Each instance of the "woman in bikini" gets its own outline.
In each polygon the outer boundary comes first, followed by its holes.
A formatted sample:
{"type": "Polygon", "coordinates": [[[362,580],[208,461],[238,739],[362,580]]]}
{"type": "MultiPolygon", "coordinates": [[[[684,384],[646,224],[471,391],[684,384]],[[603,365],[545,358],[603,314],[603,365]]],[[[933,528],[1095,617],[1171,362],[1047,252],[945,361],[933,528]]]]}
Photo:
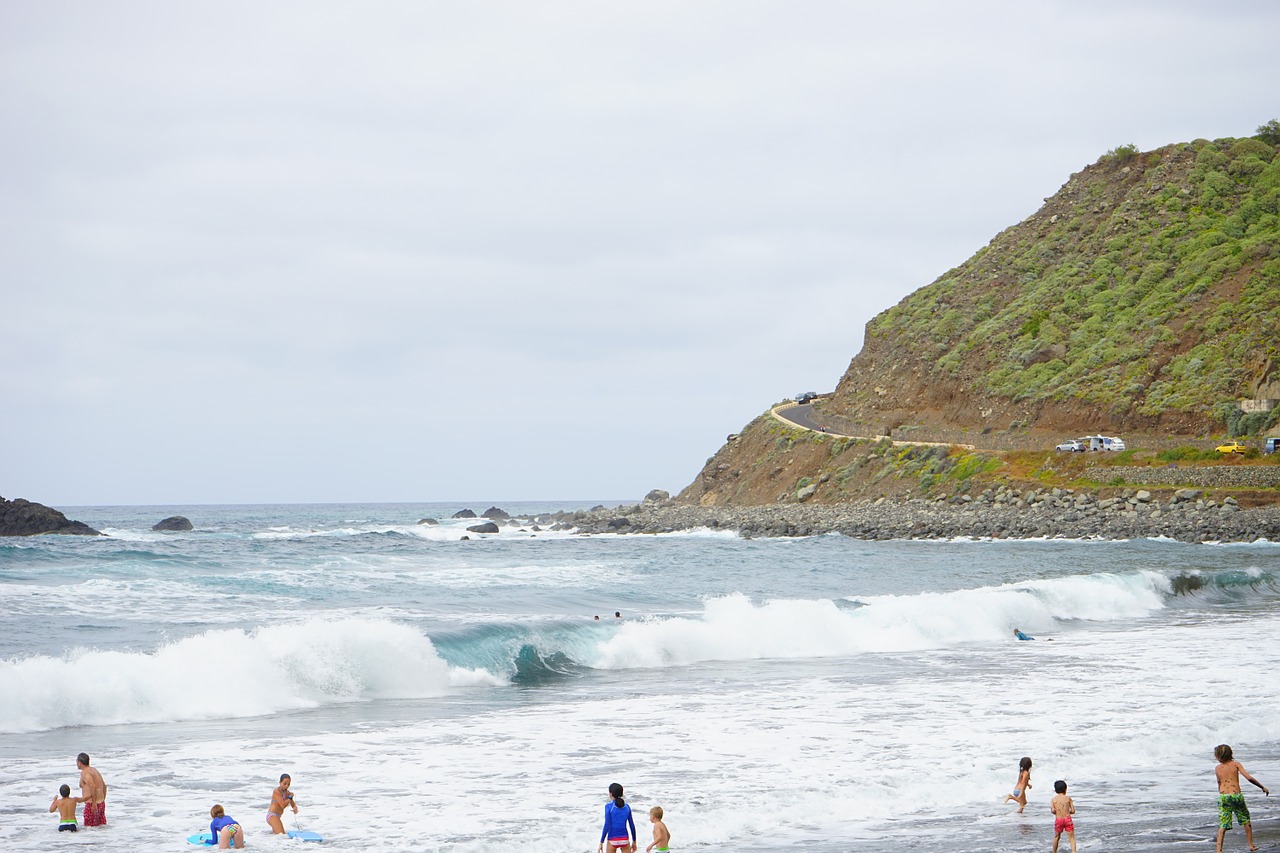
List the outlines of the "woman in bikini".
{"type": "Polygon", "coordinates": [[[286,807],[291,807],[296,816],[298,807],[290,790],[291,778],[288,774],[282,774],[280,778],[280,784],[273,792],[266,819],[274,834],[286,834],[281,818],[286,807]]]}

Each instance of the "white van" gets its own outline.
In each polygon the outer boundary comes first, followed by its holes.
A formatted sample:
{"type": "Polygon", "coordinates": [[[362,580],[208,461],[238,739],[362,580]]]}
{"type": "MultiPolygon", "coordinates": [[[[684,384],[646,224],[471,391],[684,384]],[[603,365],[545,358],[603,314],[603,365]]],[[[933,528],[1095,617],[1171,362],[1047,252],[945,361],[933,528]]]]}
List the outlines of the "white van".
{"type": "Polygon", "coordinates": [[[1088,450],[1092,451],[1096,450],[1120,452],[1126,449],[1124,441],[1118,437],[1114,437],[1098,435],[1094,435],[1085,437],[1081,440],[1087,442],[1088,450]]]}

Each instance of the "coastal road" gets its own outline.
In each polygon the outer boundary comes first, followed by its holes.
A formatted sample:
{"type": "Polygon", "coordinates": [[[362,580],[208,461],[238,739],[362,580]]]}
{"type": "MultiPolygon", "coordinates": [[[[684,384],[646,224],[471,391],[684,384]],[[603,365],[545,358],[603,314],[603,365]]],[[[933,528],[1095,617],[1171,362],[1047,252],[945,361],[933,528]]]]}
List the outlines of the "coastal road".
{"type": "Polygon", "coordinates": [[[776,416],[797,426],[814,431],[827,431],[815,420],[816,412],[811,404],[799,404],[787,407],[780,407],[774,410],[776,416]]]}
{"type": "MultiPolygon", "coordinates": [[[[882,435],[868,436],[853,436],[831,432],[823,427],[819,419],[819,414],[811,404],[784,403],[771,409],[771,415],[789,425],[808,430],[828,434],[836,437],[872,441],[877,441],[891,437],[882,435]]],[[[920,442],[892,440],[894,446],[912,445],[939,446],[952,446],[948,443],[932,442],[920,442]]],[[[975,449],[973,445],[961,444],[956,446],[971,450],[975,449]]]]}

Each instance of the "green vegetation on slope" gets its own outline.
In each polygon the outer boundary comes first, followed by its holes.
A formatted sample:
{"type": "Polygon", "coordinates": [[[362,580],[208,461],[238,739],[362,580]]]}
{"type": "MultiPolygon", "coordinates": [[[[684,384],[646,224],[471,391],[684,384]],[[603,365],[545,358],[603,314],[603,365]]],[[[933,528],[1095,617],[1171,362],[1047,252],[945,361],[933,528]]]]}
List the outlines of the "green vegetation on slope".
{"type": "Polygon", "coordinates": [[[971,259],[879,316],[868,327],[868,337],[888,337],[932,366],[932,374],[939,382],[964,377],[979,391],[1016,400],[1078,400],[1120,416],[1158,416],[1171,410],[1224,419],[1229,412],[1214,407],[1249,393],[1250,383],[1276,376],[1280,343],[1280,143],[1272,121],[1251,138],[1193,142],[1141,154],[1132,145],[1114,149],[1063,187],[1037,215],[1001,234],[971,259]]]}

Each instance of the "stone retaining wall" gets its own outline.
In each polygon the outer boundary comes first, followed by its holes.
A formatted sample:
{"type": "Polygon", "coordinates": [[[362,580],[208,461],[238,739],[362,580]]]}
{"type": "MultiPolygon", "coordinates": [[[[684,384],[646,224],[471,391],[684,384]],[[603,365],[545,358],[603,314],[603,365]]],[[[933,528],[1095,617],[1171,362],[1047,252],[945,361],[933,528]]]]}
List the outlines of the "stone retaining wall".
{"type": "Polygon", "coordinates": [[[1188,486],[1204,488],[1271,488],[1280,487],[1280,466],[1266,465],[1215,467],[1144,467],[1138,466],[1086,467],[1083,478],[1101,483],[1110,483],[1118,477],[1128,484],[1143,485],[1188,486]]]}

